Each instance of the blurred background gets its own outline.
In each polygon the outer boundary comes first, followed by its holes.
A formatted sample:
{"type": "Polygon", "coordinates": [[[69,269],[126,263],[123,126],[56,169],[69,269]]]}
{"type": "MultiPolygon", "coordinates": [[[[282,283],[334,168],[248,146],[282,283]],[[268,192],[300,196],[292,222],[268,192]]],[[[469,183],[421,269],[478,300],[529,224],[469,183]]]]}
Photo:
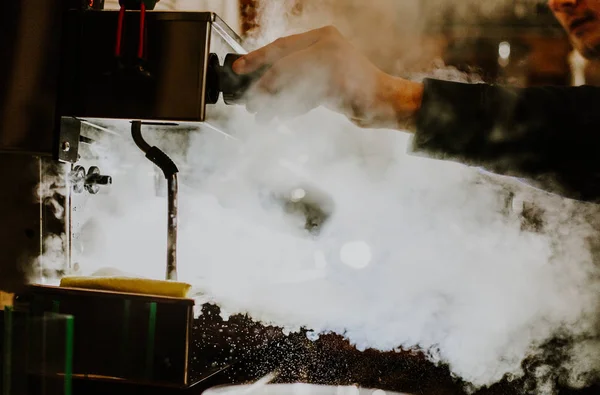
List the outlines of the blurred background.
{"type": "MultiPolygon", "coordinates": [[[[292,25],[299,20],[298,26],[311,27],[327,24],[335,24],[380,67],[391,73],[402,74],[427,71],[444,64],[465,72],[476,74],[485,81],[524,86],[551,84],[556,85],[600,84],[600,67],[594,62],[586,61],[572,49],[565,35],[548,8],[546,0],[504,0],[489,2],[466,0],[376,0],[369,2],[348,0],[160,0],[156,9],[169,10],[209,10],[217,13],[243,37],[259,37],[265,28],[278,18],[284,19],[292,25]],[[273,11],[273,3],[277,3],[277,10],[273,11]]],[[[118,8],[118,0],[107,0],[106,8],[118,8]]]]}

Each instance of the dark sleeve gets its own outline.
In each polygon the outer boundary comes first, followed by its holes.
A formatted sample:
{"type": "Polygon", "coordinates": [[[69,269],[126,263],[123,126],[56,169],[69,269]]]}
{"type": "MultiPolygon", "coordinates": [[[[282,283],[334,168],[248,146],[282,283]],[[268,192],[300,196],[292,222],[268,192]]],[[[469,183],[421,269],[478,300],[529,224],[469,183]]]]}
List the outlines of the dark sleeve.
{"type": "Polygon", "coordinates": [[[588,86],[576,87],[547,87],[511,88],[482,84],[465,84],[429,79],[424,81],[425,86],[422,104],[416,123],[416,131],[413,141],[413,150],[440,159],[459,161],[469,165],[479,166],[500,174],[527,178],[546,190],[572,198],[590,201],[600,201],[600,88],[588,86]]]}

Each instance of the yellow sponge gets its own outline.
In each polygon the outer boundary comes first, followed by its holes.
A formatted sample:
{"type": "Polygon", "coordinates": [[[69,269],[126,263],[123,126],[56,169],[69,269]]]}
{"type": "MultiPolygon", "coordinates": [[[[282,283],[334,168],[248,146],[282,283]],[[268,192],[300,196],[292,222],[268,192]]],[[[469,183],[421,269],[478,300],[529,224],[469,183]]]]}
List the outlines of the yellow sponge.
{"type": "Polygon", "coordinates": [[[188,295],[191,285],[185,283],[162,280],[158,280],[124,277],[66,277],[61,280],[60,287],[88,289],[140,294],[184,298],[188,295]]]}

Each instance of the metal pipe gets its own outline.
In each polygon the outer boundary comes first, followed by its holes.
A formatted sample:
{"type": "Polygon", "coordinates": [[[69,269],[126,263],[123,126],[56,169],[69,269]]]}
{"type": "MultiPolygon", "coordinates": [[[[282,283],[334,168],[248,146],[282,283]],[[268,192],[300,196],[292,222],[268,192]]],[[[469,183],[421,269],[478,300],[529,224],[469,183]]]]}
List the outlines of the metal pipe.
{"type": "MultiPolygon", "coordinates": [[[[159,167],[163,171],[164,175],[167,180],[168,193],[167,200],[168,198],[167,245],[167,253],[166,280],[177,280],[177,251],[178,199],[178,176],[177,178],[178,169],[172,160],[162,151],[158,148],[150,145],[145,141],[142,135],[141,128],[144,123],[140,121],[133,121],[131,129],[132,136],[135,143],[146,155],[146,157],[159,167]]],[[[170,126],[173,124],[165,124],[165,126],[170,126]]],[[[153,122],[152,125],[157,125],[153,122]]]]}
{"type": "Polygon", "coordinates": [[[134,142],[146,155],[151,148],[152,148],[144,139],[142,135],[141,130],[142,122],[140,121],[133,121],[131,131],[134,142]]]}
{"type": "Polygon", "coordinates": [[[178,213],[178,178],[176,172],[175,174],[168,178],[168,237],[167,252],[167,264],[166,279],[177,281],[177,241],[178,219],[177,217],[178,213]]]}

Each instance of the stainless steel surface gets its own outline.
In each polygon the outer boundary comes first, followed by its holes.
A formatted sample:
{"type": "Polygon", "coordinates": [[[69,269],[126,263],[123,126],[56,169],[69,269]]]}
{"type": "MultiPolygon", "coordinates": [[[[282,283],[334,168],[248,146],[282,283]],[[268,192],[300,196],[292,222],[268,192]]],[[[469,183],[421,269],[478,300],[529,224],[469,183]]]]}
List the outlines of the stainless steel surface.
{"type": "Polygon", "coordinates": [[[69,166],[60,164],[46,157],[15,153],[2,153],[0,157],[0,176],[4,183],[0,191],[0,252],[0,290],[15,291],[24,285],[27,278],[39,279],[68,269],[70,245],[70,192],[65,195],[57,193],[61,187],[59,182],[69,166]],[[56,253],[55,248],[60,249],[64,254],[56,253]]]}
{"type": "MultiPolygon", "coordinates": [[[[236,45],[234,51],[241,50],[240,39],[215,14],[208,12],[162,12],[154,11],[146,13],[146,54],[143,67],[152,75],[148,78],[133,75],[129,69],[123,70],[115,66],[117,62],[114,53],[114,40],[118,15],[117,11],[82,13],[70,12],[66,18],[65,36],[69,38],[65,44],[67,49],[64,56],[62,74],[72,77],[64,80],[61,99],[62,115],[90,118],[163,120],[197,122],[205,121],[206,113],[206,77],[209,52],[219,52],[212,35],[214,27],[220,40],[227,44],[221,47],[231,52],[231,44],[236,45]]],[[[137,49],[139,18],[137,11],[128,11],[125,16],[125,28],[123,32],[122,57],[126,66],[130,65],[137,49]]]]}
{"type": "Polygon", "coordinates": [[[248,53],[243,46],[242,40],[221,18],[217,15],[213,13],[212,26],[214,30],[225,42],[228,45],[237,53],[242,54],[246,54],[248,53]]]}
{"type": "Polygon", "coordinates": [[[0,175],[3,181],[3,186],[0,190],[0,215],[2,222],[0,229],[0,249],[2,253],[0,257],[0,289],[7,291],[13,291],[25,283],[25,269],[28,262],[41,255],[42,251],[42,241],[41,228],[42,224],[40,220],[41,204],[33,199],[33,194],[41,178],[41,159],[26,155],[12,154],[1,154],[0,159],[0,175]],[[19,169],[17,173],[14,168],[19,169]]]}

